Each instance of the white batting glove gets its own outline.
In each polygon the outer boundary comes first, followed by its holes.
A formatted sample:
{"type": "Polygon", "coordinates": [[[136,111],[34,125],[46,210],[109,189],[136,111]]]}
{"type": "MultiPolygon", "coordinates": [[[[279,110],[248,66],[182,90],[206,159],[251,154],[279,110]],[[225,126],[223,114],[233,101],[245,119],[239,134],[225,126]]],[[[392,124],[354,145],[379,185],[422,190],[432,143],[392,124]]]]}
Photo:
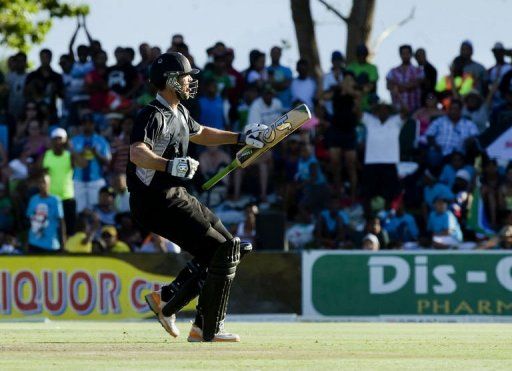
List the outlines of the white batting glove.
{"type": "Polygon", "coordinates": [[[246,144],[258,148],[262,148],[265,144],[263,139],[265,132],[270,128],[266,125],[262,124],[251,124],[245,127],[244,133],[240,133],[239,144],[246,144]]]}
{"type": "Polygon", "coordinates": [[[187,156],[183,158],[174,158],[173,160],[169,160],[167,164],[166,172],[171,174],[173,176],[183,178],[192,179],[199,165],[199,162],[192,158],[187,156]]]}

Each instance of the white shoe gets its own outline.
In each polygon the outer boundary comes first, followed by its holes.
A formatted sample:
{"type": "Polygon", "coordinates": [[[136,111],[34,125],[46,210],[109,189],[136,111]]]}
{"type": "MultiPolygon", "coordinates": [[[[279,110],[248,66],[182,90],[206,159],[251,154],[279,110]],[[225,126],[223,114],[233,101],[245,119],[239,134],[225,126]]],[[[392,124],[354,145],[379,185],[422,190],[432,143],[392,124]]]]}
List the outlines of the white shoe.
{"type": "MultiPolygon", "coordinates": [[[[239,335],[226,332],[224,328],[224,320],[219,325],[219,331],[212,340],[212,342],[240,342],[240,337],[239,335]]],[[[203,342],[203,332],[197,325],[193,324],[189,334],[188,339],[187,337],[188,342],[203,342]]]]}
{"type": "Polygon", "coordinates": [[[154,291],[146,295],[145,299],[147,303],[150,308],[155,314],[158,320],[162,326],[171,336],[176,337],[180,336],[180,332],[175,322],[176,318],[175,314],[168,317],[164,316],[162,312],[163,307],[168,303],[161,300],[161,290],[157,291],[154,291]]]}

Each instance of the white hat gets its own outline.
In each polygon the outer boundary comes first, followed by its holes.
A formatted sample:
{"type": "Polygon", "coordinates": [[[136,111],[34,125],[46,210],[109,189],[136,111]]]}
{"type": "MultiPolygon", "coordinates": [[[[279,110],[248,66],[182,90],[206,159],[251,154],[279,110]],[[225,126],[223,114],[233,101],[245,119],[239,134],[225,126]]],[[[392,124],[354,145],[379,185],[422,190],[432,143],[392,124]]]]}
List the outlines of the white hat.
{"type": "Polygon", "coordinates": [[[368,233],[368,234],[364,236],[362,240],[363,242],[367,240],[368,240],[371,242],[375,245],[377,249],[380,249],[380,244],[378,238],[374,234],[368,233]]]}
{"type": "Polygon", "coordinates": [[[456,173],[456,178],[460,178],[468,182],[469,184],[471,181],[471,175],[468,170],[464,169],[459,169],[456,173]]]}
{"type": "Polygon", "coordinates": [[[65,129],[61,128],[54,128],[56,129],[52,130],[51,135],[50,135],[52,139],[55,138],[62,138],[63,140],[67,140],[67,133],[65,129]]]}

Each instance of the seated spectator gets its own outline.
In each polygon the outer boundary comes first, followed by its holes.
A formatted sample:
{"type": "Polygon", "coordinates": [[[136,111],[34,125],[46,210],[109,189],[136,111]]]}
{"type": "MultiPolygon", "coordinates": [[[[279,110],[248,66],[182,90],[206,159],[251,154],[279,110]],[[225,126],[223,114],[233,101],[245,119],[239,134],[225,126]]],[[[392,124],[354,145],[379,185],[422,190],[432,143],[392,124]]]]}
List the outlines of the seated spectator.
{"type": "Polygon", "coordinates": [[[491,127],[506,127],[512,120],[512,69],[504,76],[499,86],[499,89],[504,101],[503,103],[494,109],[491,118],[491,127]]]}
{"type": "Polygon", "coordinates": [[[256,229],[256,218],[259,212],[259,210],[257,206],[253,204],[250,204],[245,207],[244,212],[245,216],[244,221],[238,224],[236,232],[236,235],[241,238],[241,240],[249,242],[253,244],[255,243],[256,229]]]}
{"type": "Polygon", "coordinates": [[[114,225],[115,221],[116,211],[114,205],[115,192],[113,188],[109,186],[105,186],[99,190],[99,200],[98,204],[93,207],[93,212],[97,214],[102,226],[103,225],[114,225]]]}
{"type": "Polygon", "coordinates": [[[27,208],[26,215],[30,222],[30,228],[28,238],[28,253],[58,252],[66,239],[66,234],[62,204],[61,200],[56,196],[49,194],[50,186],[50,179],[49,175],[45,173],[41,173],[38,178],[38,183],[39,193],[31,197],[27,208]]]}
{"type": "Polygon", "coordinates": [[[136,253],[173,253],[178,254],[181,252],[181,248],[177,245],[170,241],[154,233],[150,233],[143,243],[140,248],[133,251],[136,253]]]}
{"type": "Polygon", "coordinates": [[[479,245],[478,249],[503,249],[512,250],[512,212],[508,212],[504,219],[504,224],[500,231],[499,231],[498,235],[484,242],[479,245]]]}
{"type": "Polygon", "coordinates": [[[412,47],[409,45],[401,45],[399,48],[400,57],[402,61],[401,65],[394,68],[389,71],[386,77],[388,90],[390,91],[394,107],[399,110],[404,109],[411,113],[415,112],[421,105],[421,85],[425,77],[422,69],[411,64],[412,52],[412,47]]]}
{"type": "Polygon", "coordinates": [[[125,243],[119,240],[118,239],[118,235],[117,231],[115,227],[111,225],[107,225],[102,228],[101,231],[100,243],[104,251],[110,253],[127,253],[131,252],[129,246],[125,243]]]}
{"type": "Polygon", "coordinates": [[[76,224],[76,233],[69,237],[65,245],[64,250],[69,253],[92,253],[93,249],[93,240],[95,232],[94,228],[89,221],[89,217],[83,213],[78,216],[76,224]]]}
{"type": "Polygon", "coordinates": [[[420,108],[412,115],[413,119],[417,120],[419,127],[417,134],[418,138],[424,136],[432,121],[436,118],[444,115],[444,112],[438,108],[438,101],[436,96],[432,93],[427,93],[425,98],[424,103],[421,108],[420,108]]]}
{"type": "Polygon", "coordinates": [[[338,197],[334,196],[331,199],[327,208],[321,211],[318,217],[315,229],[316,241],[318,245],[324,248],[335,249],[344,247],[345,243],[345,226],[348,222],[348,215],[340,209],[340,201],[338,197]]]}
{"type": "Polygon", "coordinates": [[[50,194],[57,196],[61,199],[64,213],[64,217],[66,224],[66,231],[70,234],[74,233],[76,214],[76,204],[74,192],[73,177],[73,162],[71,152],[68,150],[67,133],[63,128],[56,128],[51,133],[51,147],[43,154],[41,166],[48,172],[50,179],[50,194]]]}
{"type": "Polygon", "coordinates": [[[366,223],[364,230],[365,233],[370,234],[376,236],[379,242],[379,249],[387,249],[389,245],[390,239],[389,241],[389,236],[386,230],[382,226],[380,218],[377,216],[372,216],[367,218],[366,223]]]}
{"type": "Polygon", "coordinates": [[[427,138],[429,145],[438,149],[443,156],[448,156],[454,151],[465,152],[466,146],[476,138],[479,134],[478,127],[471,121],[462,117],[462,101],[454,99],[450,104],[447,115],[441,117],[432,122],[425,134],[427,138]]]}
{"type": "Polygon", "coordinates": [[[492,86],[485,100],[479,92],[478,90],[474,89],[467,94],[464,98],[464,106],[462,111],[462,115],[470,120],[475,123],[480,133],[486,130],[488,126],[491,104],[492,97],[497,88],[497,84],[492,86]]]}
{"type": "Polygon", "coordinates": [[[21,141],[17,143],[14,149],[15,153],[27,152],[29,156],[33,156],[37,158],[43,154],[48,147],[49,149],[50,143],[48,138],[43,132],[42,123],[37,120],[33,120],[28,122],[26,134],[21,141]]]}
{"type": "Polygon", "coordinates": [[[316,81],[311,77],[310,72],[310,67],[309,62],[305,59],[300,59],[296,65],[296,69],[298,76],[292,80],[291,86],[292,102],[297,101],[303,102],[312,110],[314,106],[314,101],[317,89],[316,81]]]}
{"type": "Polygon", "coordinates": [[[494,230],[497,230],[498,224],[498,210],[499,190],[502,183],[502,179],[496,159],[484,157],[482,163],[482,173],[480,177],[481,190],[481,194],[491,226],[494,230]]]}
{"type": "Polygon", "coordinates": [[[362,249],[365,250],[376,251],[380,250],[380,246],[379,239],[374,234],[368,233],[370,234],[365,235],[362,240],[362,249]]]}
{"type": "Polygon", "coordinates": [[[362,110],[367,111],[370,109],[371,101],[375,100],[377,93],[376,89],[377,87],[377,82],[379,77],[377,67],[376,65],[372,64],[367,61],[369,54],[367,47],[363,44],[357,45],[356,54],[356,60],[347,66],[347,71],[354,73],[355,79],[363,94],[360,103],[362,110]]]}
{"type": "Polygon", "coordinates": [[[14,236],[0,232],[0,255],[19,255],[23,253],[19,250],[19,241],[14,236]]]}
{"type": "Polygon", "coordinates": [[[99,190],[105,186],[106,182],[103,176],[103,166],[109,164],[111,157],[110,147],[105,138],[95,133],[95,124],[91,114],[85,114],[81,119],[81,134],[77,135],[71,139],[72,151],[75,159],[74,170],[74,180],[77,208],[78,213],[86,209],[92,210],[93,206],[98,203],[99,190]]]}
{"type": "Polygon", "coordinates": [[[224,130],[226,126],[226,122],[224,114],[224,101],[221,95],[218,93],[217,82],[212,79],[204,80],[203,87],[203,94],[199,99],[200,114],[199,121],[210,127],[218,129],[224,130]]]}
{"type": "Polygon", "coordinates": [[[512,162],[510,162],[506,169],[504,180],[499,190],[499,209],[501,215],[505,215],[512,212],[512,162]]]}
{"type": "Polygon", "coordinates": [[[463,232],[466,233],[466,223],[469,206],[471,190],[472,181],[472,177],[470,173],[465,169],[459,169],[456,174],[455,180],[452,189],[452,191],[455,197],[454,202],[451,206],[452,210],[454,214],[457,218],[463,232]]]}
{"type": "Polygon", "coordinates": [[[129,212],[124,213],[118,213],[115,219],[117,227],[118,226],[117,230],[118,234],[118,239],[126,243],[134,252],[136,248],[140,247],[143,240],[141,232],[137,227],[134,222],[129,212]]]}
{"type": "Polygon", "coordinates": [[[399,202],[394,212],[383,228],[389,233],[390,245],[394,247],[400,248],[404,247],[404,244],[413,242],[418,240],[419,236],[419,230],[415,218],[411,214],[407,213],[404,207],[403,202],[399,202]]]}
{"type": "Polygon", "coordinates": [[[6,233],[11,231],[14,225],[13,211],[13,202],[11,198],[8,194],[6,185],[4,183],[0,183],[0,232],[6,233]]]}
{"type": "Polygon", "coordinates": [[[444,184],[451,188],[454,184],[457,172],[462,169],[466,170],[469,174],[471,178],[470,180],[470,184],[475,175],[475,171],[474,167],[470,165],[465,163],[465,158],[463,153],[454,150],[450,156],[450,162],[445,165],[444,166],[439,177],[439,182],[444,184]]]}
{"type": "Polygon", "coordinates": [[[313,153],[311,145],[307,144],[302,144],[297,168],[298,170],[295,179],[298,184],[298,190],[302,193],[299,202],[299,207],[306,208],[315,214],[321,211],[327,204],[329,200],[329,189],[326,178],[323,173],[318,161],[313,153]]]}
{"type": "Polygon", "coordinates": [[[112,187],[115,193],[114,206],[115,210],[119,213],[125,213],[130,211],[129,198],[129,192],[127,186],[126,177],[126,173],[119,173],[113,175],[112,182],[112,187]]]}
{"type": "Polygon", "coordinates": [[[310,212],[306,209],[303,208],[299,210],[296,222],[292,223],[290,227],[286,229],[285,237],[289,244],[292,249],[301,250],[312,246],[314,242],[314,233],[315,225],[314,220],[310,212]]]}
{"type": "Polygon", "coordinates": [[[424,174],[424,185],[425,183],[424,192],[424,200],[425,204],[428,208],[429,211],[434,207],[434,203],[437,198],[441,198],[452,201],[454,200],[454,196],[451,190],[451,188],[444,184],[439,182],[438,181],[431,171],[427,169],[424,174]]]}
{"type": "Polygon", "coordinates": [[[432,234],[433,248],[446,249],[452,247],[456,247],[462,240],[462,234],[459,223],[451,211],[448,210],[448,201],[442,197],[437,197],[434,202],[434,210],[430,212],[428,220],[427,229],[432,234]]]}

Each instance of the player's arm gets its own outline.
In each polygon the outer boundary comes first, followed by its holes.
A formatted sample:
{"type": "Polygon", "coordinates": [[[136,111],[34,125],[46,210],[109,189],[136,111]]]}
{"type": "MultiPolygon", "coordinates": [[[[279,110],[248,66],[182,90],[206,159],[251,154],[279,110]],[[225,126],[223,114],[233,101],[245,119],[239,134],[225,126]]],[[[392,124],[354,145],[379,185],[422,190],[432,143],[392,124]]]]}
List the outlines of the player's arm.
{"type": "Polygon", "coordinates": [[[130,160],[136,165],[141,168],[150,169],[164,172],[166,171],[168,160],[162,157],[155,154],[145,143],[141,142],[137,142],[130,145],[130,160]]]}
{"type": "Polygon", "coordinates": [[[232,132],[204,126],[202,126],[200,132],[195,135],[190,137],[190,141],[196,144],[207,146],[212,146],[228,144],[237,144],[239,139],[240,134],[238,133],[232,132]]]}

